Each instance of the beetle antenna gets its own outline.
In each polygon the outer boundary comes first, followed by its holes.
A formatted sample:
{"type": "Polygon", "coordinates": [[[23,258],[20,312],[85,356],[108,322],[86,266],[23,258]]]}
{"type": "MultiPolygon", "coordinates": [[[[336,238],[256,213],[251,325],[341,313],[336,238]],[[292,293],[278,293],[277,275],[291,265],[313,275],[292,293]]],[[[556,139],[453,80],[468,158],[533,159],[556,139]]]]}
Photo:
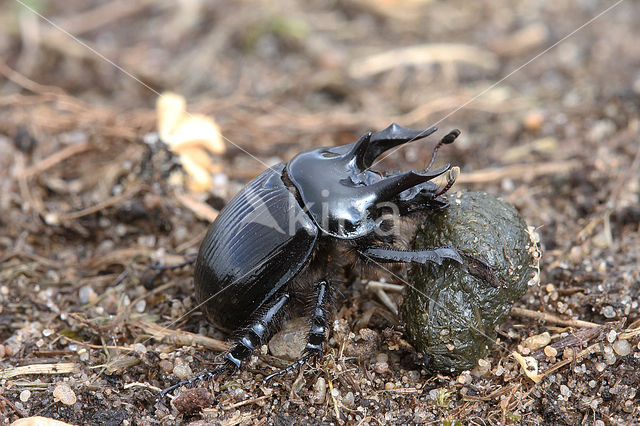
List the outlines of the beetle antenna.
{"type": "Polygon", "coordinates": [[[447,175],[447,179],[448,181],[446,185],[435,194],[435,198],[445,193],[452,187],[460,172],[460,168],[456,166],[450,169],[447,175]]]}
{"type": "Polygon", "coordinates": [[[445,145],[453,143],[457,137],[461,134],[461,131],[457,129],[454,129],[444,136],[442,138],[434,148],[430,161],[428,165],[425,169],[425,171],[430,169],[434,162],[437,154],[438,149],[443,145],[445,145]]]}

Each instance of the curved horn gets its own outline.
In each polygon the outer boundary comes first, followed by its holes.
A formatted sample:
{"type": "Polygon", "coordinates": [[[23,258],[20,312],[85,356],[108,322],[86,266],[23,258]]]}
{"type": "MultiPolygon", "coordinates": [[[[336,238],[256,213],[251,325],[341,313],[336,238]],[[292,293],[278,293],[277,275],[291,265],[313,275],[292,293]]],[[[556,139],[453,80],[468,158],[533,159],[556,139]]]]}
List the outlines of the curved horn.
{"type": "Polygon", "coordinates": [[[450,169],[450,164],[448,164],[437,170],[429,172],[421,172],[411,171],[385,178],[380,181],[368,186],[358,188],[359,191],[372,193],[378,201],[386,201],[391,199],[398,194],[410,188],[431,180],[436,177],[444,173],[450,169]]]}
{"type": "Polygon", "coordinates": [[[356,166],[362,169],[367,168],[364,164],[364,159],[369,146],[369,143],[372,136],[372,132],[367,132],[360,137],[353,145],[349,152],[343,157],[348,161],[355,157],[356,161],[356,166]]]}
{"type": "Polygon", "coordinates": [[[423,130],[416,130],[400,126],[394,123],[385,129],[375,133],[371,136],[368,142],[367,147],[362,158],[362,163],[366,168],[370,167],[378,156],[384,152],[396,146],[406,143],[421,139],[435,132],[438,127],[433,127],[423,130]]]}

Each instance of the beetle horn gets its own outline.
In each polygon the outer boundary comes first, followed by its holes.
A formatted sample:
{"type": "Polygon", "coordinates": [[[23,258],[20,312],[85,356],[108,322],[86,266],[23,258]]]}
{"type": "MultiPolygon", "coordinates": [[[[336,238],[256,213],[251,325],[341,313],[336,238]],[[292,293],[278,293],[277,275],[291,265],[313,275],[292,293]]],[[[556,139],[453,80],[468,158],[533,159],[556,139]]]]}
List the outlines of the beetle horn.
{"type": "Polygon", "coordinates": [[[351,152],[357,156],[358,165],[363,168],[369,168],[377,157],[384,152],[396,146],[426,137],[435,132],[438,127],[433,127],[423,130],[416,130],[400,126],[394,123],[385,129],[373,134],[369,133],[367,139],[363,140],[364,136],[356,143],[354,148],[351,152]]]}
{"type": "Polygon", "coordinates": [[[408,189],[431,180],[436,177],[441,175],[451,168],[450,163],[441,168],[430,172],[424,171],[420,172],[414,171],[410,171],[389,177],[382,180],[371,185],[364,187],[366,191],[374,194],[377,200],[382,201],[390,200],[398,194],[408,189]]]}
{"type": "Polygon", "coordinates": [[[372,132],[367,132],[360,137],[357,142],[353,143],[353,148],[345,155],[347,161],[355,157],[357,165],[362,169],[367,168],[362,163],[368,149],[370,140],[372,136],[372,132]]]}

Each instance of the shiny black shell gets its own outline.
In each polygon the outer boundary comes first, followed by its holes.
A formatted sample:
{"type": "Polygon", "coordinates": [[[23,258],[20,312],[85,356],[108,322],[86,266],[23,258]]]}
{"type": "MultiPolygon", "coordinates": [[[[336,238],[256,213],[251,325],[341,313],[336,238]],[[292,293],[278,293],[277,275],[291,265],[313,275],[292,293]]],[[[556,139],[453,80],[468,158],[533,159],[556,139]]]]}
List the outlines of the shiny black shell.
{"type": "Polygon", "coordinates": [[[279,290],[296,276],[309,260],[318,240],[318,229],[311,219],[302,209],[294,194],[282,179],[285,164],[279,164],[268,169],[253,180],[237,194],[221,212],[209,229],[201,245],[196,263],[194,279],[197,297],[207,318],[218,327],[224,330],[233,330],[244,325],[251,316],[279,290]]]}

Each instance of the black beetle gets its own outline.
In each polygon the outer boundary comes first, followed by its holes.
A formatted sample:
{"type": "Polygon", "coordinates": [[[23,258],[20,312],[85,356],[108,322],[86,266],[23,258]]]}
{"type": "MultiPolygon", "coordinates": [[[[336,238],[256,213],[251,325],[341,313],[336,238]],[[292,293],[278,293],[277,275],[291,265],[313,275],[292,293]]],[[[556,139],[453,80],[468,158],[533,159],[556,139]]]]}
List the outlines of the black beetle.
{"type": "Polygon", "coordinates": [[[435,147],[429,165],[422,171],[395,172],[384,174],[369,169],[376,158],[393,147],[425,137],[436,131],[435,127],[420,131],[393,124],[380,132],[364,134],[357,142],[348,145],[314,149],[300,153],[286,164],[281,163],[266,170],[240,191],[220,213],[209,229],[200,247],[195,268],[196,293],[205,314],[212,323],[223,330],[239,330],[237,340],[217,368],[165,389],[165,393],[182,385],[226,372],[234,372],[274,333],[282,319],[292,307],[305,307],[310,312],[311,322],[306,346],[299,360],[284,369],[266,377],[265,381],[299,367],[312,357],[321,355],[326,341],[333,300],[332,283],[346,259],[368,262],[442,263],[444,258],[462,263],[463,253],[454,248],[440,247],[418,251],[402,250],[397,247],[393,218],[408,218],[446,207],[447,203],[440,196],[454,184],[455,173],[449,173],[447,185],[441,187],[430,181],[450,170],[450,164],[430,172],[439,147],[454,141],[460,132],[455,130],[447,134],[435,147]]]}

